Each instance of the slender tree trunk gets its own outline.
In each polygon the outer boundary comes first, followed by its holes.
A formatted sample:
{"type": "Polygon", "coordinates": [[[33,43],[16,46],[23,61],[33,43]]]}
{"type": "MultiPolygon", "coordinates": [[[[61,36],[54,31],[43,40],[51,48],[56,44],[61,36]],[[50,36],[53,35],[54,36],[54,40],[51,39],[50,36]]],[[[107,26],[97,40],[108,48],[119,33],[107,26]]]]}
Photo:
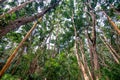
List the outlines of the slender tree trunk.
{"type": "Polygon", "coordinates": [[[85,70],[85,68],[82,62],[81,61],[78,51],[78,46],[77,41],[78,43],[77,34],[76,28],[74,22],[74,17],[73,19],[74,15],[73,14],[72,19],[74,29],[75,41],[75,53],[79,67],[81,70],[83,74],[83,76],[85,80],[89,80],[89,78],[85,70]]]}
{"type": "Polygon", "coordinates": [[[106,42],[105,38],[100,37],[100,38],[109,50],[115,61],[115,62],[119,64],[119,60],[118,59],[114,54],[112,47],[110,47],[110,45],[106,42]]]}
{"type": "Polygon", "coordinates": [[[88,43],[90,51],[91,65],[93,72],[92,71],[93,80],[99,80],[100,72],[98,73],[95,72],[99,70],[98,56],[96,50],[96,26],[95,15],[93,11],[89,13],[91,15],[92,19],[92,35],[90,35],[92,36],[88,35],[88,29],[87,31],[87,35],[88,43]]]}
{"type": "MultiPolygon", "coordinates": [[[[94,66],[94,71],[98,71],[99,69],[98,56],[96,50],[96,27],[95,14],[92,12],[91,11],[93,23],[92,36],[92,47],[91,45],[92,49],[93,56],[94,66]]],[[[99,73],[96,73],[96,77],[95,75],[96,79],[97,80],[99,80],[99,73]]]]}
{"type": "Polygon", "coordinates": [[[92,47],[91,47],[89,38],[87,38],[89,48],[90,52],[90,57],[91,69],[91,73],[93,80],[95,80],[95,78],[94,67],[93,58],[92,47]]]}
{"type": "Polygon", "coordinates": [[[79,67],[81,70],[83,74],[85,80],[89,80],[89,78],[86,73],[85,68],[83,64],[80,59],[78,52],[77,48],[78,50],[77,45],[75,42],[75,53],[78,63],[79,67]]]}
{"type": "Polygon", "coordinates": [[[86,70],[86,72],[87,70],[91,79],[89,80],[93,80],[93,78],[91,72],[87,63],[87,61],[84,54],[85,54],[84,49],[83,51],[84,47],[84,46],[81,40],[79,40],[80,48],[81,53],[82,55],[82,59],[84,66],[86,70]]]}
{"type": "Polygon", "coordinates": [[[112,46],[112,45],[107,42],[107,39],[105,35],[103,35],[103,38],[106,43],[111,50],[115,55],[116,57],[120,59],[120,55],[118,55],[116,51],[112,46]]]}

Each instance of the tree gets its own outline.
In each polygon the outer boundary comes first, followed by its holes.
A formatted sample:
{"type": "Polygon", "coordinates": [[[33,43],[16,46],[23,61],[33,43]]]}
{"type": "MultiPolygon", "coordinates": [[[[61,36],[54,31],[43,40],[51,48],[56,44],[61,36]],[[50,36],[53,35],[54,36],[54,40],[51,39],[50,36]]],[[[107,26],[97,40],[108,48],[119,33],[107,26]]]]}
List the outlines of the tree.
{"type": "Polygon", "coordinates": [[[120,64],[120,39],[119,30],[120,32],[119,25],[119,13],[118,9],[120,4],[119,1],[110,0],[106,1],[102,0],[97,1],[91,0],[30,0],[26,1],[19,0],[15,1],[7,2],[9,1],[0,2],[1,6],[0,7],[0,15],[1,13],[0,22],[0,26],[1,24],[0,31],[0,65],[1,63],[0,69],[1,69],[0,73],[3,73],[4,68],[6,71],[1,79],[6,79],[6,77],[10,79],[23,79],[30,80],[28,79],[41,80],[98,80],[108,80],[119,79],[119,74],[115,74],[120,72],[119,68],[120,64]],[[32,27],[33,25],[41,16],[43,21],[40,22],[38,21],[35,28],[32,27]],[[11,56],[14,51],[15,55],[12,57],[10,62],[6,60],[11,56]],[[8,69],[4,66],[9,64],[8,69]],[[30,35],[26,37],[26,33],[30,35]]]}

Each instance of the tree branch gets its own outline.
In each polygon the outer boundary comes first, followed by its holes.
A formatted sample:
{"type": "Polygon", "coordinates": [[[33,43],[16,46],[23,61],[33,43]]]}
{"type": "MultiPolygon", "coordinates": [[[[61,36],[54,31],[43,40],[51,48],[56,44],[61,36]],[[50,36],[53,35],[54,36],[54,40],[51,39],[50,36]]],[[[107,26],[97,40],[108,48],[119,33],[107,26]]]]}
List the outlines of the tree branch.
{"type": "Polygon", "coordinates": [[[118,27],[112,20],[105,12],[104,10],[103,12],[104,14],[107,18],[109,22],[114,29],[116,32],[117,30],[117,32],[120,36],[120,29],[118,27]]]}
{"type": "Polygon", "coordinates": [[[34,21],[39,18],[43,16],[45,14],[56,6],[58,5],[61,0],[58,0],[58,1],[46,9],[45,9],[40,13],[39,13],[36,15],[27,17],[23,17],[18,19],[14,21],[12,21],[4,28],[0,30],[0,38],[5,35],[9,32],[15,29],[21,27],[19,26],[24,25],[30,22],[34,21]]]}
{"type": "Polygon", "coordinates": [[[13,7],[11,11],[10,9],[7,13],[0,15],[0,18],[5,17],[6,14],[10,14],[14,13],[14,12],[19,10],[24,7],[28,4],[36,0],[28,0],[30,1],[25,2],[22,4],[16,7],[13,7]]]}

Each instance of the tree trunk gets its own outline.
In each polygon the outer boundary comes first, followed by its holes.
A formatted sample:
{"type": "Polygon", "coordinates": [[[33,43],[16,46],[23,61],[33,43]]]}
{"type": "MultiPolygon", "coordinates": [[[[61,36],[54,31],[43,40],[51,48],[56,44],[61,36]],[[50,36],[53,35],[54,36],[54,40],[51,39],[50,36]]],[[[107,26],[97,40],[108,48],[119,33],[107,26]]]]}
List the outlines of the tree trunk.
{"type": "Polygon", "coordinates": [[[77,41],[78,43],[77,34],[76,28],[74,22],[74,17],[73,19],[74,15],[73,14],[72,19],[74,29],[75,41],[75,53],[77,60],[79,68],[79,70],[80,68],[83,74],[83,76],[85,80],[89,80],[89,78],[85,70],[85,68],[82,62],[81,61],[78,51],[78,45],[77,41]]]}
{"type": "Polygon", "coordinates": [[[84,66],[86,70],[86,72],[87,70],[91,79],[89,80],[93,80],[93,78],[91,72],[87,63],[87,61],[84,54],[85,54],[84,49],[83,51],[84,47],[84,46],[81,39],[80,41],[79,39],[80,49],[82,55],[82,59],[84,66]]]}
{"type": "Polygon", "coordinates": [[[89,13],[92,19],[92,31],[91,35],[92,36],[88,35],[88,29],[87,31],[87,35],[88,43],[90,51],[91,65],[93,72],[92,71],[93,80],[99,80],[99,77],[100,73],[96,73],[96,71],[100,70],[99,69],[98,56],[96,50],[96,20],[95,22],[96,18],[95,20],[95,15],[93,11],[92,11],[89,13]]]}

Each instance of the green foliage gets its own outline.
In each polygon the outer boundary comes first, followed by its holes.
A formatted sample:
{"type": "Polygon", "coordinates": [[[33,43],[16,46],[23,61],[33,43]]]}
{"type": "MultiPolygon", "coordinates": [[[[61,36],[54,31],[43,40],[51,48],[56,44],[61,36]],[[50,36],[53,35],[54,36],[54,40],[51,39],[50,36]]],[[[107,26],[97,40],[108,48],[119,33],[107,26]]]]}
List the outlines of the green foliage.
{"type": "Polygon", "coordinates": [[[20,59],[20,63],[18,64],[16,64],[12,66],[11,67],[9,70],[9,72],[12,72],[14,69],[14,73],[12,73],[16,76],[26,79],[28,78],[28,74],[26,77],[26,75],[28,72],[31,61],[34,59],[35,55],[30,53],[26,55],[22,55],[24,56],[20,59]]]}
{"type": "Polygon", "coordinates": [[[51,5],[57,2],[57,0],[51,0],[51,4],[50,2],[51,5]]]}
{"type": "Polygon", "coordinates": [[[7,23],[5,19],[0,19],[0,29],[4,28],[7,24],[8,22],[7,23]]]}
{"type": "Polygon", "coordinates": [[[17,18],[15,13],[11,14],[12,15],[8,14],[5,14],[5,17],[4,18],[0,18],[0,28],[3,28],[8,25],[8,24],[11,20],[15,20],[17,18]]]}
{"type": "Polygon", "coordinates": [[[117,64],[114,63],[110,64],[111,65],[107,68],[105,67],[102,67],[101,72],[102,72],[102,76],[104,76],[100,79],[102,80],[106,80],[106,76],[107,78],[108,76],[109,80],[119,80],[120,78],[119,73],[120,75],[120,64],[117,64]]]}
{"type": "Polygon", "coordinates": [[[1,16],[4,10],[0,7],[0,14],[1,16]]]}
{"type": "Polygon", "coordinates": [[[12,33],[7,35],[8,38],[10,38],[10,40],[15,42],[18,43],[22,40],[22,36],[21,33],[17,33],[13,32],[12,33]]]}
{"type": "Polygon", "coordinates": [[[18,80],[19,79],[18,76],[14,76],[10,74],[6,74],[0,79],[3,80],[18,80]]]}
{"type": "Polygon", "coordinates": [[[75,58],[76,57],[70,56],[68,57],[64,54],[66,53],[61,53],[57,55],[56,58],[51,58],[48,60],[47,61],[45,64],[45,65],[44,69],[43,74],[45,74],[45,75],[48,79],[49,80],[55,80],[62,79],[67,80],[68,79],[73,80],[77,80],[78,73],[78,69],[77,62],[75,58]]]}
{"type": "Polygon", "coordinates": [[[91,3],[91,7],[94,9],[95,8],[97,4],[97,0],[92,0],[91,3]]]}
{"type": "Polygon", "coordinates": [[[18,5],[13,1],[12,2],[8,2],[8,6],[9,5],[13,7],[18,5]]]}

